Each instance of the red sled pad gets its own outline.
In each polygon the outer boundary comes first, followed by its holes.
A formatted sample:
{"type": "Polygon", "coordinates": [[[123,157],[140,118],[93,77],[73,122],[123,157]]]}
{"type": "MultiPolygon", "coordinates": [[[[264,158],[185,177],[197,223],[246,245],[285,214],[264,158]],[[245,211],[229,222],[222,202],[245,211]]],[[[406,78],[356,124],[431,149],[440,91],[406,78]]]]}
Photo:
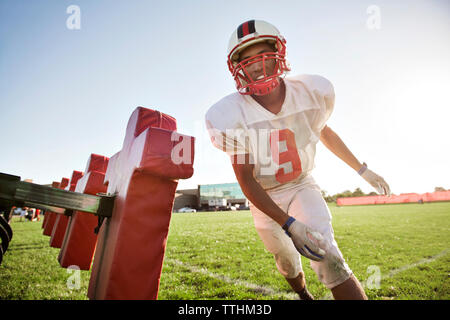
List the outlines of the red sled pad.
{"type": "MultiPolygon", "coordinates": [[[[57,214],[51,236],[50,241],[50,246],[56,248],[61,248],[62,243],[65,235],[69,219],[69,217],[63,214],[57,214]]],[[[71,191],[75,191],[76,184],[83,175],[83,173],[79,171],[73,171],[71,179],[67,186],[66,185],[65,190],[71,191]]]]}
{"type": "MultiPolygon", "coordinates": [[[[180,143],[180,139],[172,140],[173,131],[167,130],[176,127],[174,118],[170,123],[170,117],[162,116],[167,120],[164,124],[168,129],[144,127],[143,122],[153,123],[148,119],[161,117],[160,113],[150,109],[137,108],[133,113],[128,124],[123,149],[111,157],[104,180],[109,183],[107,193],[117,193],[112,217],[105,220],[100,230],[89,286],[88,295],[89,299],[157,299],[158,291],[174,197],[177,185],[177,178],[189,178],[193,173],[192,164],[174,164],[170,156],[174,147],[180,143]]],[[[190,150],[182,154],[190,154],[193,161],[194,151],[190,150]]],[[[185,136],[191,146],[194,138],[185,136]]]]}
{"type": "MultiPolygon", "coordinates": [[[[66,268],[70,266],[78,266],[80,270],[89,270],[95,250],[97,239],[97,235],[93,232],[98,223],[98,217],[89,213],[78,211],[74,211],[69,220],[67,229],[58,259],[61,266],[66,268]]],[[[75,189],[76,192],[94,195],[98,193],[106,193],[107,187],[104,183],[105,173],[109,158],[95,154],[91,154],[86,168],[93,171],[88,172],[79,180],[75,189]]]]}
{"type": "Polygon", "coordinates": [[[109,158],[101,155],[95,154],[91,154],[89,158],[86,166],[85,173],[97,171],[95,172],[103,173],[105,173],[107,169],[109,158]]]}
{"type": "MultiPolygon", "coordinates": [[[[45,228],[46,224],[47,224],[49,219],[47,218],[50,216],[50,212],[45,212],[44,215],[44,219],[42,224],[42,228],[45,228]]],[[[60,183],[55,181],[51,183],[53,188],[58,188],[60,183]]]]}
{"type": "Polygon", "coordinates": [[[46,224],[43,231],[43,235],[50,236],[52,235],[53,228],[55,224],[55,221],[57,217],[57,214],[53,212],[49,211],[46,211],[45,218],[46,216],[46,224]]]}
{"type": "MultiPolygon", "coordinates": [[[[47,222],[45,224],[43,234],[47,236],[51,236],[53,232],[54,227],[57,216],[57,214],[53,212],[49,211],[47,211],[45,215],[46,217],[47,222]]],[[[63,189],[69,184],[69,179],[67,178],[62,178],[61,182],[53,182],[52,187],[63,189]]]]}
{"type": "Polygon", "coordinates": [[[60,183],[58,188],[61,189],[65,189],[69,184],[70,180],[67,178],[62,178],[62,179],[60,183]]]}
{"type": "Polygon", "coordinates": [[[149,109],[142,107],[138,107],[134,112],[132,116],[136,113],[136,125],[134,129],[134,133],[133,137],[137,137],[145,130],[149,127],[166,129],[172,131],[177,131],[176,119],[168,115],[156,110],[149,109]]]}

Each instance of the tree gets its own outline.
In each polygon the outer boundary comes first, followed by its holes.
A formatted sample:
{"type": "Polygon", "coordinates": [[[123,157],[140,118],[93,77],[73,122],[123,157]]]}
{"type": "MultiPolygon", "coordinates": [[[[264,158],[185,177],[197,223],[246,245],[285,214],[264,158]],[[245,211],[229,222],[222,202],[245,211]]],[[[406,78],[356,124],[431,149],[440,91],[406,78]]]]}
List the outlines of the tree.
{"type": "Polygon", "coordinates": [[[434,192],[446,191],[446,189],[442,187],[435,187],[434,190],[434,192]]]}
{"type": "Polygon", "coordinates": [[[359,197],[367,195],[358,187],[358,189],[357,187],[353,193],[352,192],[352,197],[359,197]]]}
{"type": "MultiPolygon", "coordinates": [[[[334,195],[327,195],[327,192],[323,190],[321,191],[323,197],[326,202],[336,202],[336,199],[339,198],[351,197],[355,197],[368,196],[358,187],[352,192],[349,190],[345,190],[344,192],[338,193],[334,195]]],[[[367,195],[377,195],[374,191],[367,195]]]]}

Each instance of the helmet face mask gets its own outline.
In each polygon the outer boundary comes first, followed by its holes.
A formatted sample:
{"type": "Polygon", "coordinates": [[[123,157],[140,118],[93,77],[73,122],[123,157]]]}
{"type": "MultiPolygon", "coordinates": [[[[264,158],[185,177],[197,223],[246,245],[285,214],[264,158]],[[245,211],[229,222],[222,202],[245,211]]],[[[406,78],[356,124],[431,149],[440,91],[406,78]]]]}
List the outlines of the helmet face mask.
{"type": "Polygon", "coordinates": [[[258,20],[252,20],[244,23],[239,26],[236,32],[232,34],[229,45],[228,64],[229,69],[236,83],[236,87],[239,93],[246,95],[266,95],[279,85],[280,81],[280,77],[284,76],[290,69],[286,60],[286,42],[277,29],[269,23],[258,20]],[[240,52],[260,42],[266,42],[273,48],[274,52],[264,52],[245,58],[241,61],[239,61],[240,52]],[[254,64],[258,64],[262,71],[256,75],[249,70],[255,68],[254,64]]]}

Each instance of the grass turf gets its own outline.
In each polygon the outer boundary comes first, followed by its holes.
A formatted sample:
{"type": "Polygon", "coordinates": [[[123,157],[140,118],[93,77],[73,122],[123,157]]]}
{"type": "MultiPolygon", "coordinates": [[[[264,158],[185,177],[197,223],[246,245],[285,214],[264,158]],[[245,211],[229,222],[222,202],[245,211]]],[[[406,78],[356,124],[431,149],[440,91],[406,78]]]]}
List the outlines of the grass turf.
{"type": "MultiPolygon", "coordinates": [[[[366,285],[366,293],[370,299],[450,299],[450,203],[439,203],[338,207],[330,204],[336,240],[350,267],[363,284],[374,284],[373,279],[381,279],[379,287],[366,285]]],[[[170,228],[158,299],[291,299],[295,298],[286,282],[277,270],[272,256],[265,249],[257,234],[249,211],[209,213],[204,212],[173,214],[170,228]]],[[[86,294],[91,272],[66,270],[60,267],[57,261],[59,249],[49,247],[49,237],[42,235],[41,222],[19,222],[15,217],[12,223],[14,235],[0,267],[0,299],[87,299],[86,294]],[[71,286],[75,279],[79,279],[79,289],[71,286]]],[[[303,265],[309,290],[317,298],[329,298],[329,291],[318,281],[307,260],[302,257],[303,265]]]]}

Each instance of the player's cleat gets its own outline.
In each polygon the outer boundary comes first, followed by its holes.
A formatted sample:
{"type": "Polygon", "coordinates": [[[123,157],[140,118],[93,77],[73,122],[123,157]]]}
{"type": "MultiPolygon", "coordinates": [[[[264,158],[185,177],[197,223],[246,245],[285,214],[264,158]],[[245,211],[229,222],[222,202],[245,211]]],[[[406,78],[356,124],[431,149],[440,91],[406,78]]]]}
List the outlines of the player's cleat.
{"type": "Polygon", "coordinates": [[[311,293],[307,290],[306,286],[300,291],[296,293],[299,295],[300,300],[314,300],[314,298],[311,293]]]}

